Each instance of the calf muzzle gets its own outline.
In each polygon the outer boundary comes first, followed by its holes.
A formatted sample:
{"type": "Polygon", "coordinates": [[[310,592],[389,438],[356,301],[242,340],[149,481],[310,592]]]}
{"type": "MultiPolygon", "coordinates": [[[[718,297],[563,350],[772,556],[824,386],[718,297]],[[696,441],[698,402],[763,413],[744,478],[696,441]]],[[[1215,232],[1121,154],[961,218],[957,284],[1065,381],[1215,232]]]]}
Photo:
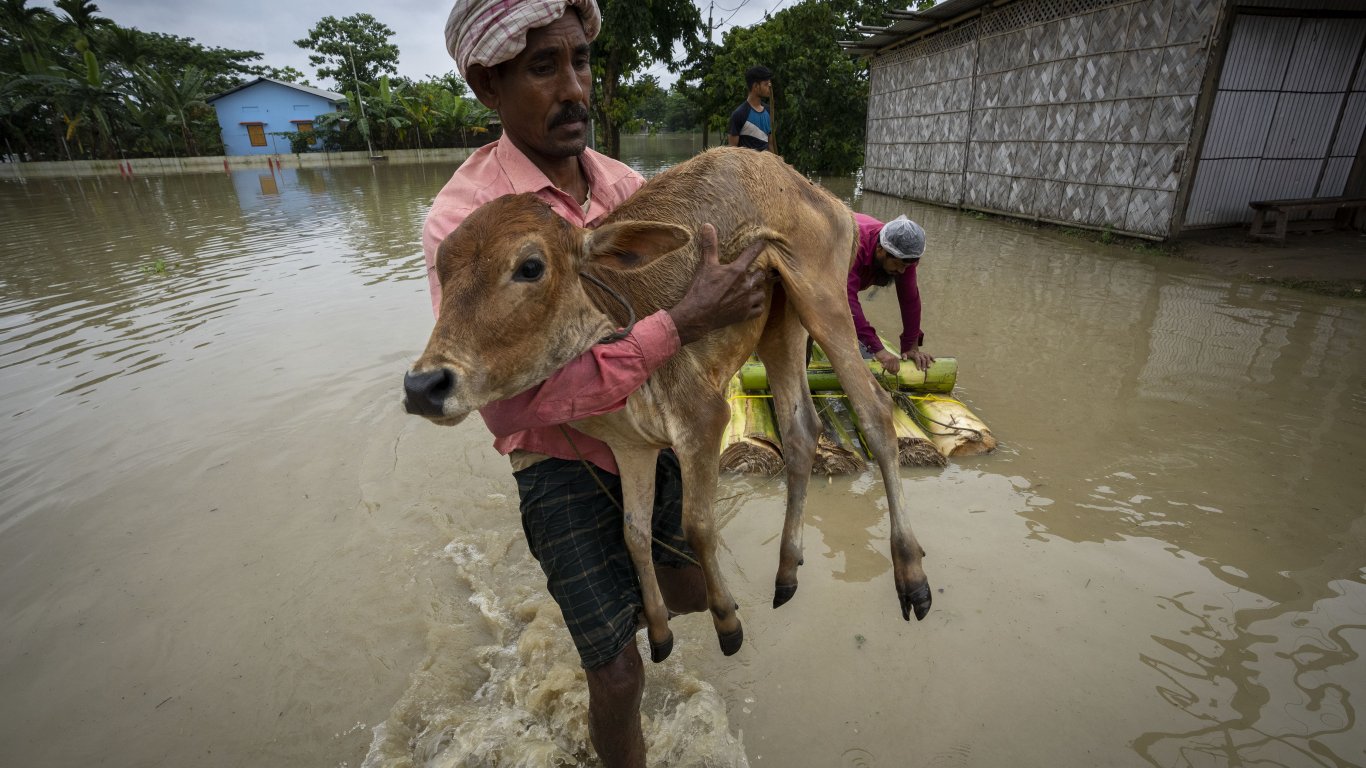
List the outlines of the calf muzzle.
{"type": "Polygon", "coordinates": [[[454,388],[456,380],[456,373],[447,366],[433,370],[424,372],[409,371],[404,377],[404,406],[407,413],[428,417],[439,417],[444,415],[444,403],[454,388]]]}

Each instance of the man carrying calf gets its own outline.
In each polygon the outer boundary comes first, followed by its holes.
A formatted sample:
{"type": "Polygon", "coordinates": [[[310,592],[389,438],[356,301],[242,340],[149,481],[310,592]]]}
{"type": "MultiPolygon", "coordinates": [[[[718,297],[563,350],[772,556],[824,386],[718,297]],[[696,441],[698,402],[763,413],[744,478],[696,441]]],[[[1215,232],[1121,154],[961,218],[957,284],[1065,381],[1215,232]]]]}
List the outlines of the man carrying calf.
{"type": "MultiPolygon", "coordinates": [[[[746,272],[761,246],[751,248],[727,266],[717,264],[715,234],[705,227],[700,234],[706,258],[685,298],[673,307],[641,319],[619,342],[597,346],[564,365],[555,375],[525,392],[480,409],[499,451],[509,456],[518,485],[524,530],[531,550],[546,573],[549,590],[561,608],[586,671],[590,697],[590,728],[594,746],[606,766],[643,766],[645,753],[639,715],[644,669],[634,641],[641,598],[623,538],[616,462],[608,446],[563,424],[620,409],[630,394],[681,347],[715,329],[758,316],[765,295],[758,275],[746,272]]],[[[480,101],[500,114],[504,137],[472,154],[437,196],[424,227],[423,240],[434,312],[440,312],[441,286],[436,273],[436,252],[443,239],[478,207],[505,194],[532,192],[572,225],[591,228],[640,187],[644,179],[624,165],[586,148],[590,86],[589,47],[601,24],[595,0],[531,0],[514,4],[493,0],[457,0],[446,25],[447,47],[480,101]]],[[[661,592],[674,612],[698,611],[706,607],[702,573],[686,558],[689,552],[681,527],[681,490],[677,462],[667,453],[659,461],[654,536],[683,556],[656,546],[661,592]]],[[[508,333],[536,333],[539,329],[512,327],[508,333]]]]}

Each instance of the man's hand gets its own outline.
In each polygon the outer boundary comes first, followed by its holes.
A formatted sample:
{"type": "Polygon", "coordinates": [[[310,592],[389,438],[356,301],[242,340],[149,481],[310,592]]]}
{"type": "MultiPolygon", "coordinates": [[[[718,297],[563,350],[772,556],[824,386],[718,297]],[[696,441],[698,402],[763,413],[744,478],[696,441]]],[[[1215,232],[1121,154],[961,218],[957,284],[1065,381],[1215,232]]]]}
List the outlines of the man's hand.
{"type": "Polygon", "coordinates": [[[874,353],[874,357],[883,367],[888,373],[895,374],[899,372],[901,359],[885,348],[874,353]]]}
{"type": "Polygon", "coordinates": [[[929,367],[935,361],[934,357],[922,351],[918,345],[903,353],[901,357],[904,360],[909,360],[913,362],[920,371],[926,371],[929,367]]]}
{"type": "Polygon", "coordinates": [[[700,227],[701,263],[688,292],[679,303],[668,311],[677,329],[681,344],[687,344],[700,338],[711,331],[739,322],[756,318],[763,312],[765,299],[765,275],[760,271],[750,271],[751,264],[767,243],[761,240],[746,248],[731,264],[719,264],[716,230],[710,223],[700,227]]]}

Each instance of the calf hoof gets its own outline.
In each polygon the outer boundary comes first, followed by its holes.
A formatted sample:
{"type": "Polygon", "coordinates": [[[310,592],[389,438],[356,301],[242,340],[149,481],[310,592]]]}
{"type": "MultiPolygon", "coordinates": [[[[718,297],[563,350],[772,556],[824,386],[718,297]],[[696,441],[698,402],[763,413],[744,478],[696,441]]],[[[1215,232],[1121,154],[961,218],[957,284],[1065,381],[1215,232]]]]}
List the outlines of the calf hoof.
{"type": "Polygon", "coordinates": [[[674,637],[671,632],[664,642],[657,644],[650,640],[651,659],[653,663],[661,663],[671,654],[674,644],[674,637]]]}
{"type": "Polygon", "coordinates": [[[932,601],[931,591],[927,583],[923,583],[908,593],[899,594],[903,619],[909,622],[912,609],[917,620],[922,620],[929,612],[932,601]]]}
{"type": "Polygon", "coordinates": [[[743,627],[738,625],[737,628],[733,633],[725,634],[719,634],[718,638],[721,650],[725,656],[729,656],[733,655],[739,651],[743,643],[743,627]]]}
{"type": "Polygon", "coordinates": [[[797,590],[797,583],[787,585],[781,584],[775,584],[775,591],[773,601],[773,607],[776,608],[780,607],[789,601],[794,595],[797,590]]]}

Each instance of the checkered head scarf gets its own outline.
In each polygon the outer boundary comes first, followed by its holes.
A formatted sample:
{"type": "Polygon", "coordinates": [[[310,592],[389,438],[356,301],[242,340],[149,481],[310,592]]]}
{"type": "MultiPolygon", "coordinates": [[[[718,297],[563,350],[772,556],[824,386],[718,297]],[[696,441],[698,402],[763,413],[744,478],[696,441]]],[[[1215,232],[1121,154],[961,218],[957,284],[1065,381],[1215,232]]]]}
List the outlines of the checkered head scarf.
{"type": "Polygon", "coordinates": [[[492,67],[516,57],[525,47],[528,30],[548,25],[557,20],[572,6],[580,15],[588,41],[592,43],[601,29],[601,16],[596,0],[456,0],[448,18],[445,28],[447,50],[455,61],[462,76],[468,80],[468,68],[472,63],[492,67]]]}

